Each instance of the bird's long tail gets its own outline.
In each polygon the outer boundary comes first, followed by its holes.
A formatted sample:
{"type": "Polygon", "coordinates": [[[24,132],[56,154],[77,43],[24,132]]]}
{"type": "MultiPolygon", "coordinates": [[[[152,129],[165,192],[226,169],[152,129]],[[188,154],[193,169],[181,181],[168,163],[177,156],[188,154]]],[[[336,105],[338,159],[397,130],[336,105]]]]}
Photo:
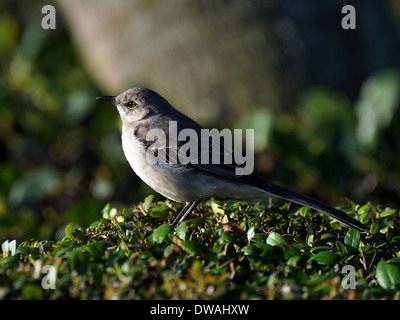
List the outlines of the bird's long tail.
{"type": "Polygon", "coordinates": [[[310,197],[303,195],[288,189],[272,183],[267,181],[265,186],[263,189],[269,194],[300,205],[308,207],[328,215],[340,221],[349,226],[357,229],[363,232],[369,232],[369,227],[358,221],[353,218],[344,212],[340,210],[334,208],[310,197]]]}

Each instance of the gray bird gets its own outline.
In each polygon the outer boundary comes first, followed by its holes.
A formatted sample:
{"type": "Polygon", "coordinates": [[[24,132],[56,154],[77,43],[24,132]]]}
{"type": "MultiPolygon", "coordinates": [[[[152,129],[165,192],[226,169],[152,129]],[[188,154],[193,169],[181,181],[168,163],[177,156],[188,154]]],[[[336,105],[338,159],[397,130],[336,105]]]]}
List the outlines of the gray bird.
{"type": "Polygon", "coordinates": [[[277,185],[265,180],[253,173],[244,175],[238,175],[236,169],[244,165],[233,161],[229,163],[224,162],[223,154],[233,152],[221,142],[220,162],[204,161],[208,156],[211,160],[213,150],[206,154],[199,149],[199,161],[184,163],[176,156],[179,152],[179,148],[184,145],[186,141],[178,141],[174,144],[169,143],[169,123],[175,123],[178,134],[185,129],[189,129],[200,137],[203,128],[193,120],[172,107],[167,100],[152,90],[144,88],[132,88],[116,96],[103,96],[96,98],[114,104],[118,109],[122,122],[122,145],[124,153],[131,167],[140,178],[153,189],[167,198],[177,202],[186,204],[171,224],[172,229],[176,229],[203,199],[207,199],[213,197],[261,200],[269,196],[277,197],[315,210],[326,214],[351,227],[356,228],[364,232],[368,232],[369,228],[340,210],[336,209],[317,200],[277,185]],[[165,134],[165,139],[149,139],[149,133],[161,129],[165,134]],[[159,161],[155,163],[149,160],[149,155],[157,156],[159,161]]]}

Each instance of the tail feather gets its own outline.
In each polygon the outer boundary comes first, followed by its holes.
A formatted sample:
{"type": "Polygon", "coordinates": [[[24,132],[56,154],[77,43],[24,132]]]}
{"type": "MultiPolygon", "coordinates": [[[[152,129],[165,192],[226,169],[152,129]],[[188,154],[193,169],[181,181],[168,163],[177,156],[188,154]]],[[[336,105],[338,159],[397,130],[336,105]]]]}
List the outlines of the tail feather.
{"type": "Polygon", "coordinates": [[[267,181],[263,189],[269,194],[300,205],[308,207],[328,215],[340,221],[349,226],[357,229],[363,232],[369,232],[369,227],[358,221],[353,218],[344,212],[332,207],[312,198],[298,193],[283,187],[277,185],[267,181]]]}

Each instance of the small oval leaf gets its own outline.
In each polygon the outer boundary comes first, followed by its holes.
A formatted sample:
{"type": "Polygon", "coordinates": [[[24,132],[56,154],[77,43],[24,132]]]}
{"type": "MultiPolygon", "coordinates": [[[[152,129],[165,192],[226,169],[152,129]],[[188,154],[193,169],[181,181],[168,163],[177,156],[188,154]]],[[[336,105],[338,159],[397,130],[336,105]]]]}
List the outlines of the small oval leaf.
{"type": "Polygon", "coordinates": [[[202,256],[206,251],[207,247],[200,243],[201,242],[186,240],[188,241],[182,241],[180,244],[180,245],[183,249],[189,253],[202,256]]]}
{"type": "Polygon", "coordinates": [[[72,237],[73,225],[74,227],[73,223],[68,224],[65,228],[64,231],[67,237],[71,239],[74,237],[72,237]]]}
{"type": "Polygon", "coordinates": [[[383,261],[380,261],[377,266],[375,275],[377,281],[382,288],[390,290],[394,290],[400,286],[400,268],[397,266],[393,264],[387,263],[383,261]]]}
{"type": "Polygon", "coordinates": [[[178,238],[182,240],[185,240],[186,236],[187,229],[187,225],[185,221],[181,223],[178,227],[176,231],[177,233],[178,238]]]}
{"type": "Polygon", "coordinates": [[[254,227],[251,227],[247,232],[247,238],[249,242],[250,242],[252,238],[253,238],[255,234],[254,229],[254,227]]]}
{"type": "Polygon", "coordinates": [[[275,232],[271,232],[266,241],[267,243],[268,244],[272,246],[276,246],[280,245],[285,244],[285,241],[283,237],[279,234],[275,232]]]}
{"type": "Polygon", "coordinates": [[[148,196],[147,196],[142,204],[142,207],[145,212],[147,212],[149,210],[152,203],[152,201],[154,197],[154,195],[150,195],[148,196]]]}
{"type": "Polygon", "coordinates": [[[396,209],[389,209],[387,210],[383,211],[385,212],[380,213],[379,217],[384,218],[382,217],[386,217],[392,215],[396,212],[396,209]]]}
{"type": "Polygon", "coordinates": [[[154,231],[152,235],[152,238],[156,243],[161,244],[169,233],[171,229],[171,226],[168,224],[163,224],[154,230],[154,231]]]}
{"type": "Polygon", "coordinates": [[[338,257],[336,253],[329,251],[321,251],[312,256],[308,261],[314,261],[318,264],[323,265],[330,265],[334,264],[338,261],[338,257]]]}
{"type": "Polygon", "coordinates": [[[350,229],[346,234],[344,239],[344,243],[345,243],[350,253],[354,253],[358,250],[360,243],[360,231],[356,229],[350,229]]]}

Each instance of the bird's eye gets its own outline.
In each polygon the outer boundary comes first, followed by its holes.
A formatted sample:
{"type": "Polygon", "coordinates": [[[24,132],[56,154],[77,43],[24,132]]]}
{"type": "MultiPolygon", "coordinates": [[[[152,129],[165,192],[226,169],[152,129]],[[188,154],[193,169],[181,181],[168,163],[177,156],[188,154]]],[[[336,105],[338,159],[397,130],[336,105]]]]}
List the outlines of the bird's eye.
{"type": "Polygon", "coordinates": [[[136,105],[135,102],[131,101],[130,101],[126,104],[131,108],[132,108],[136,105]]]}

